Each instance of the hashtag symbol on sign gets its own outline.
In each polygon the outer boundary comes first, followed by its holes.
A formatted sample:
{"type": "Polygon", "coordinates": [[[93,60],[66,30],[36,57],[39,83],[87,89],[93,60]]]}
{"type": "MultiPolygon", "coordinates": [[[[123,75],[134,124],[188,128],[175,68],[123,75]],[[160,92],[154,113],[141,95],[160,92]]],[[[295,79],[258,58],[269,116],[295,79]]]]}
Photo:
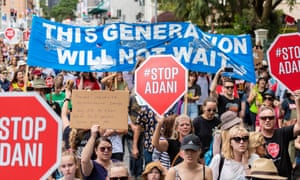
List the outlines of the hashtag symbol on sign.
{"type": "Polygon", "coordinates": [[[281,48],[277,48],[276,51],[276,57],[280,57],[281,53],[281,48]]]}
{"type": "Polygon", "coordinates": [[[144,77],[148,77],[150,74],[150,69],[145,69],[144,72],[144,77]]]}

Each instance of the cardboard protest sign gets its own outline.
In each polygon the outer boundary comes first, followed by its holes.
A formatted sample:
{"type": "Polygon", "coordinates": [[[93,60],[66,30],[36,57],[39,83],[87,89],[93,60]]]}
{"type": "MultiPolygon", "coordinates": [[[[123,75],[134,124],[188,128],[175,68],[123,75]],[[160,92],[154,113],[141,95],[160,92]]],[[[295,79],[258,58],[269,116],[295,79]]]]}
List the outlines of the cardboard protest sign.
{"type": "Polygon", "coordinates": [[[72,91],[72,111],[71,115],[70,126],[73,128],[90,129],[93,124],[100,124],[101,128],[118,129],[128,129],[128,115],[129,95],[129,91],[94,91],[76,90],[72,91]]]}

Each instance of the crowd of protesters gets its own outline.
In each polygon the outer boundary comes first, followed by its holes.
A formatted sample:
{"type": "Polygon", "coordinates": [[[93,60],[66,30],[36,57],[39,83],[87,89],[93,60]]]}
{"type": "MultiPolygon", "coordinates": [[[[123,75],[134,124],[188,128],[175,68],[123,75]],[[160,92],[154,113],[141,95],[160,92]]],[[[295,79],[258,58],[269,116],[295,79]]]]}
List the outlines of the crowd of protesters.
{"type": "MultiPolygon", "coordinates": [[[[164,117],[157,116],[147,105],[140,104],[134,89],[134,70],[130,72],[71,72],[49,68],[34,67],[26,66],[27,50],[24,44],[9,45],[0,40],[0,92],[22,92],[37,91],[61,117],[63,124],[63,151],[60,166],[49,179],[87,179],[114,180],[139,179],[148,180],[179,179],[183,180],[188,179],[226,180],[243,179],[296,179],[300,173],[300,90],[291,92],[269,76],[267,63],[255,68],[257,81],[255,84],[223,75],[227,68],[222,67],[214,74],[199,72],[189,72],[188,85],[188,91],[164,117]],[[75,129],[70,127],[70,113],[72,113],[72,89],[100,91],[124,90],[130,92],[130,99],[128,115],[128,129],[124,130],[114,129],[104,129],[96,124],[88,129],[75,129]],[[125,162],[124,153],[129,151],[129,162],[125,162]]],[[[143,62],[143,58],[139,57],[135,69],[143,62]]]]}

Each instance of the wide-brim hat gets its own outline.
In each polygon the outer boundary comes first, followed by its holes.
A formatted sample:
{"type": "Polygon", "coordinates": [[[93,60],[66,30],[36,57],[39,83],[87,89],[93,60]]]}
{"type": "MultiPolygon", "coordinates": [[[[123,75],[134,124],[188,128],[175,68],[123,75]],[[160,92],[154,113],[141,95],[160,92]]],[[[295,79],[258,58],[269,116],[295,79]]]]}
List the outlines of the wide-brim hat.
{"type": "Polygon", "coordinates": [[[220,118],[221,122],[221,130],[227,130],[236,125],[241,123],[242,121],[242,119],[238,117],[237,118],[237,113],[229,110],[229,111],[224,112],[221,116],[220,118]]]}
{"type": "Polygon", "coordinates": [[[142,179],[145,179],[147,175],[147,174],[151,172],[153,168],[155,168],[159,170],[161,174],[161,179],[164,179],[164,175],[165,176],[163,167],[159,161],[154,161],[152,162],[147,164],[143,173],[142,174],[142,179]]]}
{"type": "Polygon", "coordinates": [[[40,78],[38,79],[36,79],[32,81],[32,88],[39,89],[49,88],[46,84],[45,80],[40,78]]]}
{"type": "Polygon", "coordinates": [[[23,65],[27,65],[27,63],[23,60],[19,60],[17,63],[17,65],[18,67],[23,65]]]}
{"type": "Polygon", "coordinates": [[[245,176],[247,177],[251,177],[263,179],[281,180],[286,180],[287,178],[288,177],[283,177],[278,175],[278,172],[276,167],[271,159],[261,158],[257,158],[253,163],[251,168],[250,175],[245,176]]]}

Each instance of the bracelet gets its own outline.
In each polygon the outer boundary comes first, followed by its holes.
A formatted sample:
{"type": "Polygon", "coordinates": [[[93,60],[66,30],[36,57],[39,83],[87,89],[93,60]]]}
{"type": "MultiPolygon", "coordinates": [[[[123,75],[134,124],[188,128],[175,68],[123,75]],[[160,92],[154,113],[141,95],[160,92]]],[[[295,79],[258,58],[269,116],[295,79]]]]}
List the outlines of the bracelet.
{"type": "Polygon", "coordinates": [[[64,102],[69,101],[67,102],[71,101],[69,98],[65,98],[64,101],[64,102]]]}

